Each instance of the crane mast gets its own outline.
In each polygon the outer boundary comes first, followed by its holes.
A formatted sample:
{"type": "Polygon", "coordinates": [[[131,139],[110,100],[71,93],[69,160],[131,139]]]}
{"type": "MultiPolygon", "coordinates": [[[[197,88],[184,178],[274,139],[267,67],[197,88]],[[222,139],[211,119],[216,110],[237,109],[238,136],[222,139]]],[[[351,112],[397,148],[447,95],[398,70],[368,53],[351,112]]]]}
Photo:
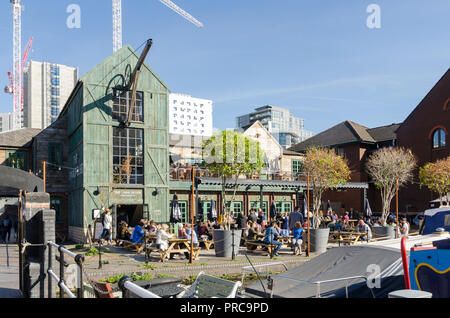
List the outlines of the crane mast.
{"type": "Polygon", "coordinates": [[[113,20],[113,52],[115,52],[121,48],[122,46],[122,12],[121,8],[122,8],[121,0],[112,0],[113,20]]]}
{"type": "Polygon", "coordinates": [[[13,5],[13,88],[12,86],[13,94],[14,107],[13,118],[13,130],[21,129],[23,125],[23,110],[21,102],[22,100],[22,63],[21,54],[21,13],[22,7],[19,0],[9,0],[13,5]]]}

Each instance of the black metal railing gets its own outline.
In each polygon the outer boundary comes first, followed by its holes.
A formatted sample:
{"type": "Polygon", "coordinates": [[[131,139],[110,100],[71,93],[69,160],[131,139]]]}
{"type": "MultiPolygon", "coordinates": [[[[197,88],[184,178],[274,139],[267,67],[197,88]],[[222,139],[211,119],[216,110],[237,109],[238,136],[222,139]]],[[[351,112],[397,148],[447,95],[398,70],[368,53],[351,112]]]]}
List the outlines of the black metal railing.
{"type": "Polygon", "coordinates": [[[60,294],[60,298],[64,298],[64,293],[68,295],[71,298],[83,298],[83,268],[84,256],[81,254],[76,254],[66,249],[64,246],[55,244],[54,242],[47,242],[48,250],[48,267],[47,272],[49,276],[48,283],[48,297],[52,298],[53,280],[57,282],[59,289],[60,294]],[[75,296],[68,287],[65,280],[65,255],[71,257],[75,262],[78,267],[77,284],[77,291],[75,296]],[[59,278],[56,274],[53,269],[53,247],[59,251],[59,258],[57,259],[59,262],[59,278]]]}

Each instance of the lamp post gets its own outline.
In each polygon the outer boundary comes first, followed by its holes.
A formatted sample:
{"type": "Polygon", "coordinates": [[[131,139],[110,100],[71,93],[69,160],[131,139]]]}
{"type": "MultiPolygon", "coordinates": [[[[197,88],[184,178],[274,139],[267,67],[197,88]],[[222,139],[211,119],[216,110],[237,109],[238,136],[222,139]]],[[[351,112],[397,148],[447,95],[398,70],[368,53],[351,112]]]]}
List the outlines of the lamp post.
{"type": "Polygon", "coordinates": [[[307,233],[308,247],[307,252],[308,250],[307,256],[310,257],[310,228],[309,209],[309,204],[310,200],[309,191],[309,169],[307,169],[307,206],[306,210],[307,216],[307,227],[308,231],[307,233]]]}
{"type": "Polygon", "coordinates": [[[191,209],[191,240],[190,244],[191,248],[190,255],[190,264],[193,264],[193,246],[194,226],[194,221],[195,209],[195,205],[196,205],[194,192],[195,188],[195,167],[193,164],[192,169],[192,190],[191,209]]]}

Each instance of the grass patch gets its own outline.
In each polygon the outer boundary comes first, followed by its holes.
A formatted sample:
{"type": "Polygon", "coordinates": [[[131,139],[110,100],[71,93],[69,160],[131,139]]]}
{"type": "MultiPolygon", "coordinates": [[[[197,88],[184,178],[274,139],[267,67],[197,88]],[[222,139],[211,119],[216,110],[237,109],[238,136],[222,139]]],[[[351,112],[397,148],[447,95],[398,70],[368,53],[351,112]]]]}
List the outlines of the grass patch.
{"type": "Polygon", "coordinates": [[[146,269],[153,269],[151,270],[158,268],[156,265],[150,264],[144,264],[140,267],[142,267],[146,269]]]}
{"type": "Polygon", "coordinates": [[[83,250],[85,248],[84,245],[85,244],[76,244],[74,249],[77,250],[83,250]]]}
{"type": "MultiPolygon", "coordinates": [[[[153,275],[145,273],[143,274],[137,273],[135,272],[130,275],[130,277],[134,280],[132,281],[151,280],[153,279],[153,275]]],[[[116,283],[124,276],[126,276],[123,274],[119,274],[115,276],[100,280],[100,282],[104,282],[112,284],[116,283]]]]}
{"type": "Polygon", "coordinates": [[[167,274],[166,274],[159,274],[158,273],[157,278],[166,278],[171,276],[167,274]]]}

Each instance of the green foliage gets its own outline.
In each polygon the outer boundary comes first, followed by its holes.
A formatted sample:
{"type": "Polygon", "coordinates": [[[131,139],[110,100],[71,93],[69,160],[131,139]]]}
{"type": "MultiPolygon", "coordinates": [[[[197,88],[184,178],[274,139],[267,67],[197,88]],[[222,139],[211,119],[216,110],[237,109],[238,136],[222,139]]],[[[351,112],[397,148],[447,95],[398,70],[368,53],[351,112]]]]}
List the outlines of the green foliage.
{"type": "Polygon", "coordinates": [[[104,279],[100,280],[100,282],[112,283],[116,283],[125,275],[123,274],[118,274],[118,275],[104,279]]]}
{"type": "MultiPolygon", "coordinates": [[[[99,252],[97,248],[93,247],[92,248],[88,250],[85,254],[85,256],[94,256],[98,254],[99,252]]],[[[102,253],[103,255],[103,252],[102,253]]]]}
{"type": "MultiPolygon", "coordinates": [[[[231,130],[223,130],[213,136],[202,144],[203,165],[210,171],[217,174],[222,180],[222,197],[225,197],[226,187],[226,179],[234,176],[235,182],[233,200],[237,189],[237,183],[239,176],[260,173],[265,164],[264,163],[265,155],[261,149],[259,142],[246,137],[242,133],[231,130]]],[[[221,210],[219,210],[219,214],[223,215],[226,210],[226,203],[223,199],[221,210]]],[[[226,219],[226,228],[229,229],[228,217],[226,219]]]]}
{"type": "Polygon", "coordinates": [[[80,250],[84,249],[84,244],[76,244],[75,247],[76,250],[80,250]]]}
{"type": "Polygon", "coordinates": [[[153,269],[151,270],[158,268],[156,265],[150,264],[143,264],[142,267],[146,269],[153,269]]]}
{"type": "Polygon", "coordinates": [[[159,274],[158,273],[157,278],[166,278],[171,276],[167,274],[166,274],[159,274]]]}
{"type": "Polygon", "coordinates": [[[441,198],[446,194],[450,192],[450,156],[445,159],[439,160],[433,163],[429,163],[420,168],[419,174],[420,184],[428,187],[432,191],[438,193],[440,198],[441,198]]]}

